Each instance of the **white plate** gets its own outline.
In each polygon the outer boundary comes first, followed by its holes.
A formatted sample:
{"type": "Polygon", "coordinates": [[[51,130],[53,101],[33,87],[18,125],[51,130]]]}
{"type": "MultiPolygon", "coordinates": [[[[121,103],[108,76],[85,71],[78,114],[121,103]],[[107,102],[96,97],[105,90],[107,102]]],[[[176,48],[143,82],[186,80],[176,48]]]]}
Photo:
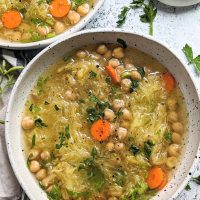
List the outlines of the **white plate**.
{"type": "Polygon", "coordinates": [[[77,48],[80,48],[86,45],[102,43],[117,43],[118,38],[124,39],[130,47],[134,47],[150,55],[155,58],[167,68],[174,76],[184,96],[189,116],[188,133],[188,137],[185,137],[184,146],[184,150],[181,161],[174,174],[167,186],[154,197],[153,200],[173,200],[182,191],[194,172],[199,161],[200,155],[199,149],[200,133],[200,106],[199,97],[193,81],[185,66],[176,55],[177,54],[168,49],[164,44],[152,37],[133,33],[117,29],[95,29],[79,32],[68,37],[51,45],[38,54],[28,65],[23,71],[15,84],[11,95],[6,114],[6,121],[5,126],[6,134],[6,141],[9,158],[14,171],[17,178],[24,190],[31,200],[47,200],[47,197],[45,193],[40,187],[34,176],[30,172],[27,167],[23,149],[23,132],[21,126],[22,113],[28,95],[41,73],[58,60],[62,59],[64,55],[77,48]]]}
{"type": "Polygon", "coordinates": [[[200,0],[158,0],[161,2],[167,5],[178,7],[182,7],[194,5],[198,3],[200,3],[200,0]]]}

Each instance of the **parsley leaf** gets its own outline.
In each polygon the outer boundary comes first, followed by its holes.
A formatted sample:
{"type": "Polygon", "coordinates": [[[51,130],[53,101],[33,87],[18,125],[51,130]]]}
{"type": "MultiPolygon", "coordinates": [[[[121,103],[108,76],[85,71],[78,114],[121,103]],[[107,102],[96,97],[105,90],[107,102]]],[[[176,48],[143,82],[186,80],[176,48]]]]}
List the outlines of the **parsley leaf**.
{"type": "Polygon", "coordinates": [[[0,124],[5,124],[5,121],[1,120],[0,119],[0,124]]]}
{"type": "Polygon", "coordinates": [[[133,154],[134,155],[138,154],[140,151],[140,150],[137,146],[132,144],[130,148],[129,149],[133,154]]]}
{"type": "Polygon", "coordinates": [[[145,76],[145,72],[144,67],[137,67],[137,70],[140,74],[142,78],[145,76]]]}
{"type": "Polygon", "coordinates": [[[46,102],[45,100],[44,105],[49,105],[50,104],[47,100],[46,102]]]}
{"type": "Polygon", "coordinates": [[[35,146],[36,142],[36,137],[35,133],[32,137],[32,144],[31,148],[33,148],[35,146]]]}
{"type": "Polygon", "coordinates": [[[152,35],[153,35],[153,22],[155,18],[157,13],[157,9],[154,4],[152,0],[148,0],[148,3],[144,3],[144,0],[134,0],[127,6],[122,7],[119,15],[118,16],[117,27],[121,27],[124,24],[127,17],[128,12],[132,9],[144,8],[143,9],[144,14],[140,15],[140,21],[144,23],[149,23],[150,27],[149,30],[149,34],[152,35]]]}
{"type": "Polygon", "coordinates": [[[97,153],[98,153],[96,148],[94,147],[91,152],[91,155],[94,159],[97,155],[97,153]]]}
{"type": "Polygon", "coordinates": [[[67,189],[67,192],[70,197],[77,198],[84,197],[88,196],[89,192],[77,192],[70,190],[67,189]]]}
{"type": "Polygon", "coordinates": [[[40,118],[37,118],[34,123],[35,123],[35,126],[39,128],[46,127],[48,126],[43,122],[44,121],[40,118]]]}
{"type": "Polygon", "coordinates": [[[40,111],[41,110],[40,107],[39,107],[35,104],[31,104],[29,108],[29,112],[30,111],[34,113],[36,113],[40,111]]]}
{"type": "Polygon", "coordinates": [[[84,4],[85,2],[86,4],[88,0],[71,0],[71,6],[73,10],[76,10],[78,6],[84,4]]]}
{"type": "Polygon", "coordinates": [[[184,53],[186,57],[189,62],[189,64],[192,64],[199,73],[200,71],[200,55],[198,55],[198,56],[194,58],[193,56],[193,52],[192,47],[187,44],[186,43],[182,50],[184,53]]]}
{"type": "Polygon", "coordinates": [[[172,133],[171,132],[167,132],[167,130],[164,134],[164,139],[169,142],[173,141],[172,140],[172,133]]]}
{"type": "Polygon", "coordinates": [[[139,85],[139,82],[135,80],[132,80],[131,87],[130,88],[130,92],[134,92],[139,85]]]}
{"type": "Polygon", "coordinates": [[[124,49],[127,48],[126,40],[125,42],[123,39],[119,38],[117,38],[117,42],[122,45],[122,46],[124,49]]]}
{"type": "Polygon", "coordinates": [[[58,133],[60,134],[59,139],[60,139],[60,143],[58,144],[56,144],[56,149],[59,149],[63,147],[63,146],[67,146],[66,142],[65,141],[66,139],[70,139],[71,136],[70,135],[69,125],[65,127],[65,132],[58,133]]]}
{"type": "Polygon", "coordinates": [[[65,135],[68,140],[71,136],[70,135],[70,134],[69,125],[65,127],[65,135]]]}
{"type": "Polygon", "coordinates": [[[190,185],[188,183],[185,188],[186,191],[190,191],[191,189],[190,185]]]}
{"type": "Polygon", "coordinates": [[[144,152],[145,156],[149,159],[151,155],[152,149],[154,145],[152,141],[150,140],[146,140],[148,141],[144,142],[144,152]]]}
{"type": "Polygon", "coordinates": [[[116,171],[113,176],[114,182],[118,185],[122,187],[124,186],[125,182],[125,175],[126,175],[124,171],[119,169],[119,170],[116,171]]]}
{"type": "Polygon", "coordinates": [[[48,199],[51,200],[60,200],[61,198],[61,193],[60,189],[57,185],[53,185],[53,186],[50,192],[47,193],[48,199]]]}
{"type": "Polygon", "coordinates": [[[56,105],[54,105],[54,107],[56,111],[60,110],[60,108],[56,105]]]}
{"type": "Polygon", "coordinates": [[[97,75],[94,71],[90,71],[89,74],[89,78],[96,78],[97,76],[97,75]]]}
{"type": "Polygon", "coordinates": [[[193,177],[191,180],[195,182],[200,185],[200,175],[197,177],[193,177]]]}

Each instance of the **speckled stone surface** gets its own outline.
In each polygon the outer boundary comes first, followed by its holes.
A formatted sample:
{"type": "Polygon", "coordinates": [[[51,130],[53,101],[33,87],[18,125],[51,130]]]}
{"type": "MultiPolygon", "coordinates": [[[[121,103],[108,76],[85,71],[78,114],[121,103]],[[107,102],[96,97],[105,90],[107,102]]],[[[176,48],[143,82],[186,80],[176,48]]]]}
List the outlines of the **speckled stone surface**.
{"type": "MultiPolygon", "coordinates": [[[[155,2],[157,3],[158,11],[154,24],[154,37],[162,41],[167,44],[170,48],[174,50],[183,61],[186,65],[187,62],[182,52],[183,46],[187,43],[192,46],[195,53],[193,54],[200,54],[200,4],[193,6],[185,8],[175,8],[166,6],[163,4],[155,2]]],[[[131,2],[131,0],[105,0],[104,6],[101,8],[94,18],[84,29],[90,29],[102,27],[103,28],[116,27],[117,16],[118,16],[121,7],[131,2]]],[[[148,24],[144,24],[140,22],[139,17],[141,10],[131,10],[128,15],[126,22],[122,28],[127,29],[137,32],[136,33],[148,34],[148,24]]],[[[183,191],[177,200],[200,200],[200,188],[197,184],[190,182],[191,190],[189,191],[183,191]]],[[[188,66],[189,71],[193,78],[200,95],[200,74],[198,74],[192,66],[188,66]]],[[[200,163],[194,175],[196,176],[200,175],[200,163]]]]}

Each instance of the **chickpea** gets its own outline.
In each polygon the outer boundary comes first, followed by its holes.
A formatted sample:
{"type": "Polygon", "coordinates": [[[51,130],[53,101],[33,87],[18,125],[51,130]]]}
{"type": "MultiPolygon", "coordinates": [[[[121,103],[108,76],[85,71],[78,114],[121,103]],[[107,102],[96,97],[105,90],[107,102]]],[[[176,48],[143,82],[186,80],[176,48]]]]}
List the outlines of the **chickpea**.
{"type": "Polygon", "coordinates": [[[120,63],[118,59],[114,58],[113,58],[109,60],[108,65],[114,67],[115,68],[120,65],[120,63]]]}
{"type": "Polygon", "coordinates": [[[72,101],[76,99],[76,95],[72,92],[74,91],[68,90],[67,90],[64,95],[65,100],[71,100],[72,101]]]}
{"type": "Polygon", "coordinates": [[[124,143],[116,143],[115,146],[115,150],[120,151],[124,149],[125,147],[124,143]]]}
{"type": "Polygon", "coordinates": [[[55,177],[57,177],[53,174],[52,174],[48,176],[41,181],[41,185],[45,187],[46,188],[47,188],[54,183],[55,177]]]}
{"type": "Polygon", "coordinates": [[[56,34],[59,34],[64,32],[66,28],[63,22],[57,21],[56,22],[54,25],[54,30],[56,34]]]}
{"type": "Polygon", "coordinates": [[[29,168],[32,173],[35,173],[39,171],[40,169],[40,163],[38,161],[34,160],[30,162],[30,164],[29,168]]]}
{"type": "Polygon", "coordinates": [[[109,196],[120,197],[122,194],[122,188],[120,187],[113,187],[113,186],[108,189],[108,194],[109,196]]]}
{"type": "Polygon", "coordinates": [[[39,181],[40,180],[44,179],[47,175],[47,173],[46,169],[41,169],[36,173],[36,177],[39,181]]]}
{"type": "Polygon", "coordinates": [[[178,122],[174,122],[172,125],[172,127],[173,131],[174,131],[181,134],[184,132],[184,128],[182,124],[183,123],[178,122]]]}
{"type": "Polygon", "coordinates": [[[81,16],[80,18],[80,14],[75,11],[71,10],[70,10],[67,16],[67,17],[72,25],[73,25],[77,24],[80,20],[81,16]]]}
{"type": "Polygon", "coordinates": [[[32,129],[34,126],[34,121],[31,117],[27,116],[25,116],[22,120],[21,125],[23,129],[28,130],[32,129]]]}
{"type": "Polygon", "coordinates": [[[114,124],[109,125],[111,126],[111,133],[109,134],[114,135],[116,132],[116,125],[114,124]]]}
{"type": "Polygon", "coordinates": [[[132,64],[129,63],[125,65],[125,68],[129,70],[137,70],[135,66],[132,64]]]}
{"type": "Polygon", "coordinates": [[[130,125],[131,124],[127,121],[122,121],[120,125],[122,127],[128,129],[130,125]]]}
{"type": "Polygon", "coordinates": [[[132,115],[130,111],[129,110],[125,108],[125,109],[122,110],[122,118],[125,120],[131,120],[132,119],[132,115]]]}
{"type": "Polygon", "coordinates": [[[166,166],[171,169],[175,167],[178,163],[178,161],[176,157],[172,156],[173,157],[168,157],[166,161],[166,166]]]}
{"type": "Polygon", "coordinates": [[[87,57],[87,52],[82,50],[80,50],[76,52],[76,54],[77,58],[81,59],[85,59],[83,58],[87,57]]]}
{"type": "Polygon", "coordinates": [[[14,31],[12,35],[11,36],[11,40],[17,42],[21,40],[21,32],[17,31],[14,31]]]}
{"type": "Polygon", "coordinates": [[[23,23],[17,28],[22,32],[26,32],[30,30],[30,25],[25,23],[23,23]]]}
{"type": "Polygon", "coordinates": [[[22,37],[21,39],[25,41],[26,41],[30,40],[32,36],[31,33],[24,33],[23,32],[22,37]]]}
{"type": "Polygon", "coordinates": [[[31,149],[28,156],[29,160],[36,160],[40,158],[40,150],[36,149],[31,149]]]}
{"type": "Polygon", "coordinates": [[[106,144],[106,149],[109,151],[113,151],[115,146],[113,142],[110,142],[106,144]]]}
{"type": "Polygon", "coordinates": [[[178,144],[171,144],[168,148],[168,152],[169,156],[173,156],[177,157],[179,155],[180,147],[178,144]]]}
{"type": "Polygon", "coordinates": [[[170,113],[169,111],[168,117],[168,121],[172,123],[175,122],[179,121],[178,120],[178,114],[176,112],[172,111],[170,113]]]}
{"type": "Polygon", "coordinates": [[[109,121],[112,122],[114,121],[115,117],[116,117],[114,112],[110,109],[105,109],[104,114],[104,118],[109,121]]]}
{"type": "Polygon", "coordinates": [[[51,28],[48,26],[37,26],[37,31],[40,35],[45,36],[49,33],[51,32],[51,28]]]}
{"type": "Polygon", "coordinates": [[[121,74],[124,70],[124,66],[122,65],[120,65],[116,67],[116,70],[118,74],[121,74]]]}
{"type": "Polygon", "coordinates": [[[122,127],[120,127],[117,129],[117,133],[119,140],[122,140],[126,138],[127,136],[127,129],[122,127]]]}
{"type": "Polygon", "coordinates": [[[104,58],[109,59],[112,57],[112,53],[111,50],[109,50],[104,54],[104,58]]]}
{"type": "Polygon", "coordinates": [[[142,78],[139,72],[135,70],[134,69],[131,73],[131,77],[133,80],[137,80],[138,81],[142,79],[142,78]]]}
{"type": "Polygon", "coordinates": [[[182,139],[180,135],[178,133],[174,132],[172,134],[172,139],[173,143],[178,144],[180,144],[182,139]]]}
{"type": "Polygon", "coordinates": [[[114,49],[112,55],[114,57],[118,59],[121,59],[125,56],[123,48],[119,47],[118,47],[114,49]]]}
{"type": "Polygon", "coordinates": [[[81,15],[79,16],[83,16],[87,15],[90,9],[90,8],[89,4],[85,3],[86,4],[83,4],[79,6],[78,5],[77,12],[81,15]]]}
{"type": "Polygon", "coordinates": [[[115,99],[113,102],[112,106],[115,111],[118,111],[119,109],[124,107],[125,105],[124,101],[123,100],[115,99]]]}
{"type": "Polygon", "coordinates": [[[130,90],[131,84],[132,84],[131,80],[126,78],[127,79],[122,79],[121,82],[121,89],[126,92],[129,92],[130,90]]]}
{"type": "Polygon", "coordinates": [[[41,153],[41,155],[40,156],[42,160],[47,161],[51,156],[49,151],[45,150],[41,153]]]}
{"type": "Polygon", "coordinates": [[[96,50],[97,53],[101,55],[104,55],[108,50],[107,46],[105,44],[101,44],[101,46],[100,44],[96,50]]]}
{"type": "Polygon", "coordinates": [[[167,105],[169,110],[174,111],[176,110],[177,105],[177,101],[173,98],[169,98],[167,101],[167,105]]]}
{"type": "Polygon", "coordinates": [[[97,60],[103,59],[101,58],[103,57],[99,54],[95,52],[94,51],[92,57],[97,60]]]}

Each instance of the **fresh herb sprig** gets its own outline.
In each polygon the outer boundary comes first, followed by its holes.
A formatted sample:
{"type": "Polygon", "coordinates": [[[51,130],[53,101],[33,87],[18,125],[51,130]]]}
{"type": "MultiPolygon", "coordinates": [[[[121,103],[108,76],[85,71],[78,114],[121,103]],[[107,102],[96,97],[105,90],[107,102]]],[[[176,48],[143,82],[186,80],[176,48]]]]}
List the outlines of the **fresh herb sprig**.
{"type": "Polygon", "coordinates": [[[127,17],[128,12],[132,9],[136,9],[141,8],[143,9],[144,14],[140,15],[140,21],[144,23],[149,23],[149,34],[152,35],[153,35],[153,22],[155,18],[157,13],[157,9],[154,4],[152,0],[148,0],[148,3],[145,3],[144,0],[134,0],[127,6],[122,7],[120,14],[118,16],[117,27],[121,27],[125,22],[127,17]]]}
{"type": "Polygon", "coordinates": [[[193,51],[192,47],[187,44],[186,43],[182,50],[184,53],[189,63],[187,64],[191,64],[195,67],[196,71],[200,73],[200,55],[199,55],[194,58],[193,51]]]}
{"type": "Polygon", "coordinates": [[[17,66],[9,68],[9,67],[5,60],[4,59],[0,65],[0,95],[8,89],[15,83],[15,79],[14,74],[15,72],[19,72],[19,70],[21,70],[25,67],[21,66],[17,66]]]}

